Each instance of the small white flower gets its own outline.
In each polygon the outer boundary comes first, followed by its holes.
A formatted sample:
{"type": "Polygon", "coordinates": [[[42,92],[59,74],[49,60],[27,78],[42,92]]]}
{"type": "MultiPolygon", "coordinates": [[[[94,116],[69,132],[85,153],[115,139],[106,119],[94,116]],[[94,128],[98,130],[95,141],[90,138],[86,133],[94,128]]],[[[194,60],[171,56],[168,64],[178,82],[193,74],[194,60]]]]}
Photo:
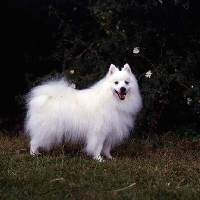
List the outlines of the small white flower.
{"type": "Polygon", "coordinates": [[[162,0],[160,0],[158,1],[162,4],[163,3],[162,0]]]}
{"type": "Polygon", "coordinates": [[[192,99],[191,98],[187,98],[187,104],[190,105],[192,101],[192,99]]]}
{"type": "Polygon", "coordinates": [[[71,88],[75,89],[76,87],[76,86],[73,82],[71,85],[71,88]]]}
{"type": "Polygon", "coordinates": [[[193,88],[193,86],[190,87],[193,88]]]}
{"type": "Polygon", "coordinates": [[[134,55],[135,54],[138,54],[140,52],[139,47],[135,47],[133,50],[134,55]]]}
{"type": "Polygon", "coordinates": [[[74,70],[70,70],[70,74],[74,74],[74,70]]]}
{"type": "Polygon", "coordinates": [[[152,74],[151,70],[150,70],[146,72],[145,76],[146,78],[150,78],[153,73],[152,74]]]}

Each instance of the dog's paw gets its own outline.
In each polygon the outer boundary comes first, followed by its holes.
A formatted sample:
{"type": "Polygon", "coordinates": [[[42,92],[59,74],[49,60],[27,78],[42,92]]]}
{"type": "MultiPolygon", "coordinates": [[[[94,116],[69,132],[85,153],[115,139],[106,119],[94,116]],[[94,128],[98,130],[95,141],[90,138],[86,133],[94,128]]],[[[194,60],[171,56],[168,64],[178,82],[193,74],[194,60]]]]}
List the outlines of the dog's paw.
{"type": "Polygon", "coordinates": [[[113,157],[109,154],[107,155],[105,155],[108,160],[111,160],[115,161],[116,159],[117,158],[113,157]]]}
{"type": "Polygon", "coordinates": [[[107,159],[114,161],[116,161],[116,158],[111,156],[110,154],[108,157],[107,155],[107,159]]]}
{"type": "Polygon", "coordinates": [[[110,154],[106,156],[108,160],[109,159],[112,160],[113,158],[110,154]]]}
{"type": "Polygon", "coordinates": [[[99,162],[105,162],[105,161],[102,156],[99,155],[99,156],[93,158],[99,162]]]}
{"type": "Polygon", "coordinates": [[[36,152],[38,153],[30,151],[30,155],[35,156],[33,157],[38,156],[42,155],[40,154],[42,153],[36,152]]]}

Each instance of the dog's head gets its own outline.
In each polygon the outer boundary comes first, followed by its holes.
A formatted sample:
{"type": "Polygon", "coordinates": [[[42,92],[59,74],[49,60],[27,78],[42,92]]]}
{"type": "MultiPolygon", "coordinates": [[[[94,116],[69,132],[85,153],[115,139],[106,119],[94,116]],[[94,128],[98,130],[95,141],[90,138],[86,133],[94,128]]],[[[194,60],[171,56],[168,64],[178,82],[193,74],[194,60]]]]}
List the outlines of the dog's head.
{"type": "Polygon", "coordinates": [[[127,97],[125,96],[130,92],[132,85],[133,87],[134,76],[131,71],[131,69],[129,65],[127,64],[125,64],[121,71],[115,66],[116,65],[111,64],[109,70],[108,75],[110,79],[112,82],[113,93],[117,96],[119,100],[123,100],[127,97]]]}

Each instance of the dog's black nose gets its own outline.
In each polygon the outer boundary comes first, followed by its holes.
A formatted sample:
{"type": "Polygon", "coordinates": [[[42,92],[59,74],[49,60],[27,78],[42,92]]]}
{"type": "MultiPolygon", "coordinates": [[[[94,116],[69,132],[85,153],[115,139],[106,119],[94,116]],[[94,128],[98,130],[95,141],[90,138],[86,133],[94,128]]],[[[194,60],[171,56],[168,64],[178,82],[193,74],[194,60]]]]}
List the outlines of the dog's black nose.
{"type": "Polygon", "coordinates": [[[126,88],[125,87],[121,87],[120,90],[123,94],[124,93],[126,92],[126,88]]]}

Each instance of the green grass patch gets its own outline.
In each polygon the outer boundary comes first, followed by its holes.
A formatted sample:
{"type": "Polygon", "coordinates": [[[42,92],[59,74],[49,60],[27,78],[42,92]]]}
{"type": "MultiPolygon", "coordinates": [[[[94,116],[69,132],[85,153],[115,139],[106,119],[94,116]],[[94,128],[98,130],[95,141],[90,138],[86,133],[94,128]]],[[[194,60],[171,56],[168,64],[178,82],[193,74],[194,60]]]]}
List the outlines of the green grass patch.
{"type": "Polygon", "coordinates": [[[188,138],[180,138],[170,133],[159,136],[153,136],[146,139],[132,139],[117,147],[113,150],[112,154],[116,157],[116,161],[108,161],[101,163],[97,162],[86,156],[81,152],[79,146],[70,146],[72,145],[63,146],[51,153],[44,153],[40,156],[32,157],[29,153],[29,149],[28,140],[23,137],[11,137],[4,134],[0,134],[0,199],[81,199],[110,200],[122,199],[153,200],[157,199],[162,200],[177,200],[181,199],[194,200],[200,199],[200,156],[199,158],[200,142],[198,139],[188,138]]]}

